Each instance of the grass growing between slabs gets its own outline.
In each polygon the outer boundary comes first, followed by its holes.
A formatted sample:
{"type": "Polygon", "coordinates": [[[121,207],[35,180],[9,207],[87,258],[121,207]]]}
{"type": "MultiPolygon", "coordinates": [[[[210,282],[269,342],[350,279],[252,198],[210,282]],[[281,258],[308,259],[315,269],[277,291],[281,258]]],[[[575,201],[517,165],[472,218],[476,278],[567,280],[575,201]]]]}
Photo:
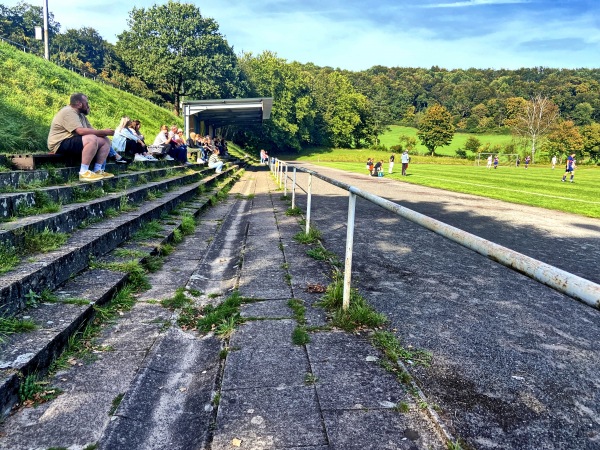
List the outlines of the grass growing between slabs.
{"type": "MultiPolygon", "coordinates": [[[[547,166],[531,166],[527,169],[510,166],[501,166],[496,170],[474,165],[418,164],[410,163],[408,170],[408,176],[402,177],[397,163],[394,173],[390,175],[386,173],[385,178],[452,191],[476,195],[511,202],[582,215],[600,219],[600,168],[581,166],[575,170],[575,183],[560,182],[564,172],[561,166],[553,170],[547,166]]],[[[364,162],[320,162],[310,161],[316,164],[350,172],[366,174],[364,162]]]]}

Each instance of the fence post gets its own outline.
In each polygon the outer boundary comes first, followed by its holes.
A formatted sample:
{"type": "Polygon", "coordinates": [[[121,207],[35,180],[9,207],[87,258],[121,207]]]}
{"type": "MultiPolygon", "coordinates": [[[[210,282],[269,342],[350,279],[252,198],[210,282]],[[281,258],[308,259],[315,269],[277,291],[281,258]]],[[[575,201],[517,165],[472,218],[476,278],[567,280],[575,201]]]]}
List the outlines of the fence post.
{"type": "Polygon", "coordinates": [[[345,256],[344,277],[343,302],[342,306],[343,310],[347,310],[349,306],[351,290],[352,259],[353,253],[353,242],[355,218],[356,194],[350,191],[349,197],[347,227],[346,250],[345,256]]]}
{"type": "Polygon", "coordinates": [[[292,202],[291,206],[293,210],[295,207],[295,199],[296,181],[296,167],[294,167],[293,170],[292,192],[292,202]]]}
{"type": "Polygon", "coordinates": [[[306,229],[305,233],[308,234],[310,229],[310,225],[311,205],[311,200],[312,194],[311,196],[312,188],[312,174],[309,173],[308,183],[307,202],[306,223],[306,229]]]}
{"type": "Polygon", "coordinates": [[[282,178],[283,165],[280,159],[279,162],[278,169],[277,173],[278,187],[281,188],[282,178]]]}
{"type": "Polygon", "coordinates": [[[288,170],[288,164],[286,163],[285,167],[284,184],[284,197],[288,198],[287,197],[287,188],[288,170]]]}

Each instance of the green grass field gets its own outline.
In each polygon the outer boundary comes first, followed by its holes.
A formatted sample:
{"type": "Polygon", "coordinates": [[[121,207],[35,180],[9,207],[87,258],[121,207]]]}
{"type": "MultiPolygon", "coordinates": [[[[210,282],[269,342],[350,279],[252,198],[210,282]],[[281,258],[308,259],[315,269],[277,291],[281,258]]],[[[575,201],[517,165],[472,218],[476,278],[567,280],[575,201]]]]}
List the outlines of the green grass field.
{"type": "MultiPolygon", "coordinates": [[[[600,218],[600,168],[590,167],[580,167],[576,169],[575,183],[561,182],[563,167],[557,167],[554,171],[548,166],[531,166],[527,169],[510,166],[501,166],[496,170],[474,165],[452,165],[440,163],[444,158],[429,158],[438,163],[413,163],[415,158],[411,159],[407,177],[400,176],[401,164],[397,162],[392,175],[387,174],[387,157],[384,161],[386,177],[406,182],[497,199],[519,204],[523,204],[578,214],[590,217],[600,218]]],[[[320,157],[299,157],[298,160],[310,161],[315,164],[347,171],[366,174],[365,163],[344,161],[319,161],[320,157]]]]}
{"type": "MultiPolygon", "coordinates": [[[[481,134],[455,133],[453,140],[449,146],[440,147],[436,149],[436,154],[445,156],[456,157],[455,151],[460,148],[464,148],[467,139],[472,136],[477,138],[482,145],[489,144],[491,148],[497,145],[503,147],[509,144],[513,141],[513,137],[509,135],[481,134]]],[[[428,154],[427,148],[420,143],[417,137],[417,129],[409,127],[395,125],[391,125],[390,130],[379,137],[380,142],[388,148],[392,146],[400,144],[399,136],[404,135],[414,137],[417,141],[415,152],[420,155],[428,154]]]]}

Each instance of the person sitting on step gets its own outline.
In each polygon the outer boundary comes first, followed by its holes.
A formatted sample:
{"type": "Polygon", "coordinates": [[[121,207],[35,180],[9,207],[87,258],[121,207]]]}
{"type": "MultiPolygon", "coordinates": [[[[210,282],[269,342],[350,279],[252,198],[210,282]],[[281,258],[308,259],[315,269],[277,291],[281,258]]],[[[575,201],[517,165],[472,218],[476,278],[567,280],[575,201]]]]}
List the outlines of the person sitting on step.
{"type": "Polygon", "coordinates": [[[212,168],[216,168],[215,173],[222,173],[223,161],[221,161],[219,157],[219,153],[218,149],[214,148],[213,152],[208,161],[208,167],[212,169],[212,168]]]}
{"type": "Polygon", "coordinates": [[[47,142],[48,149],[53,153],[69,156],[76,156],[81,158],[79,181],[91,182],[114,176],[102,169],[108,155],[111,144],[108,136],[114,135],[114,130],[110,129],[97,130],[93,128],[87,118],[90,111],[87,95],[80,93],[73,93],[70,98],[70,103],[59,111],[54,117],[51,124],[47,142]],[[90,171],[90,165],[95,161],[94,169],[90,171]]]}
{"type": "Polygon", "coordinates": [[[133,159],[135,162],[148,161],[158,161],[147,152],[147,148],[143,140],[132,131],[129,127],[133,127],[133,121],[127,116],[123,116],[115,131],[112,144],[115,151],[120,152],[125,152],[126,154],[133,155],[133,159]]]}

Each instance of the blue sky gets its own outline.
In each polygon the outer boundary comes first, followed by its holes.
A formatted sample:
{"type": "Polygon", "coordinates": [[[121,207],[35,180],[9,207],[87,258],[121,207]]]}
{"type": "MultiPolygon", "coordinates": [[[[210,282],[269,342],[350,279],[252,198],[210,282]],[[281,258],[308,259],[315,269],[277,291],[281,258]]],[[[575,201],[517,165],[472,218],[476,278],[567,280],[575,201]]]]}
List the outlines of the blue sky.
{"type": "MultiPolygon", "coordinates": [[[[369,1],[337,0],[191,0],[200,10],[203,16],[213,18],[218,22],[221,32],[237,53],[244,51],[256,54],[268,49],[288,61],[312,62],[317,65],[352,70],[363,70],[375,65],[409,67],[477,68],[512,69],[540,66],[567,68],[600,68],[600,0],[373,0],[369,1]]],[[[115,43],[118,35],[127,28],[128,12],[134,7],[149,7],[161,1],[134,0],[127,2],[108,0],[48,0],[50,10],[65,32],[66,28],[94,27],[106,40],[115,43]]],[[[18,0],[2,0],[6,6],[14,6],[18,0]]],[[[29,0],[30,4],[41,5],[43,0],[29,0]]]]}

